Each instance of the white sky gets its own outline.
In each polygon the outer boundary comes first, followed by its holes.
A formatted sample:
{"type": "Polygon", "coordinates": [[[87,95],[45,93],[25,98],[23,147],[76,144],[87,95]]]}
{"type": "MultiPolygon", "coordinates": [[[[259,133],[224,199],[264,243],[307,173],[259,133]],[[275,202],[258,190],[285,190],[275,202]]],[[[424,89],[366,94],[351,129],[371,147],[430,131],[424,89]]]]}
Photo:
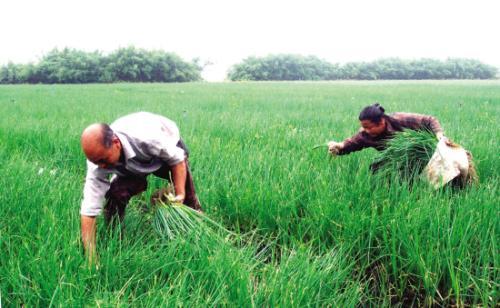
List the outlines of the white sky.
{"type": "Polygon", "coordinates": [[[294,53],[306,55],[314,55],[335,63],[344,63],[350,61],[368,61],[383,57],[400,57],[406,59],[429,57],[440,59],[451,57],[462,57],[473,58],[500,67],[500,0],[472,0],[468,1],[450,0],[357,0],[331,1],[307,0],[300,1],[262,0],[241,1],[219,0],[207,1],[184,0],[174,1],[144,0],[138,1],[120,0],[0,0],[0,66],[8,62],[23,63],[38,60],[41,56],[55,47],[61,48],[68,47],[89,51],[99,50],[108,53],[120,47],[134,46],[147,49],[161,49],[176,53],[187,60],[197,57],[214,64],[207,67],[203,75],[209,81],[224,80],[228,67],[251,55],[264,56],[273,53],[294,53]]]}

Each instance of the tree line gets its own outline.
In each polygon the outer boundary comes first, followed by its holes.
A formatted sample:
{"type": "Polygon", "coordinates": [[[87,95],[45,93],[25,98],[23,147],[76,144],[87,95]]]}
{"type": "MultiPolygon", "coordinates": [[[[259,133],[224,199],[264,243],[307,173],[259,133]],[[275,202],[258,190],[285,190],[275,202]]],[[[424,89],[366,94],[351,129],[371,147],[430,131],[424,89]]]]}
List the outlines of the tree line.
{"type": "Polygon", "coordinates": [[[196,59],[190,62],[186,62],[174,53],[170,53],[159,50],[149,51],[132,47],[119,49],[105,56],[98,52],[88,52],[66,48],[62,50],[54,49],[42,57],[38,63],[20,64],[9,63],[0,68],[0,83],[6,84],[29,83],[94,83],[129,82],[184,82],[201,80],[202,67],[196,59]]]}
{"type": "MultiPolygon", "coordinates": [[[[202,80],[201,75],[203,68],[197,59],[185,61],[175,54],[159,50],[149,51],[132,47],[118,49],[106,56],[97,51],[89,52],[66,48],[62,50],[55,49],[46,54],[36,63],[22,64],[8,63],[0,68],[0,84],[35,83],[101,83],[124,82],[185,82],[202,80]]],[[[497,68],[473,59],[450,58],[444,61],[431,59],[404,60],[397,58],[389,58],[368,62],[350,62],[343,65],[329,62],[314,56],[305,56],[290,54],[280,54],[263,57],[250,57],[231,67],[226,78],[231,81],[248,80],[262,81],[273,80],[399,80],[422,79],[493,79],[498,73],[497,68]]]]}
{"type": "Polygon", "coordinates": [[[263,57],[250,57],[245,59],[240,63],[233,66],[228,73],[228,79],[233,81],[246,80],[264,81],[269,80],[386,80],[443,79],[493,79],[499,71],[494,67],[473,59],[450,58],[444,61],[429,59],[405,60],[397,58],[389,58],[368,62],[351,62],[343,65],[331,63],[314,56],[305,56],[289,54],[280,54],[263,57]]]}

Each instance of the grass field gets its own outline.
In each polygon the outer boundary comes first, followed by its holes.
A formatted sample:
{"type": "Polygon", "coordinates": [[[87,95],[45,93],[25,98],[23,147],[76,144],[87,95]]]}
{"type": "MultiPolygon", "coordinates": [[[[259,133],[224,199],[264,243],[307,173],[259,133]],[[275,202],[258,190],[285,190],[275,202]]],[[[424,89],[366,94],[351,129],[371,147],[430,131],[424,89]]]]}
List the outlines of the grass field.
{"type": "Polygon", "coordinates": [[[17,306],[181,306],[287,307],[291,306],[468,305],[496,306],[499,300],[499,158],[500,82],[451,82],[233,83],[0,86],[0,190],[0,299],[2,307],[17,306]],[[79,239],[79,210],[85,174],[85,160],[78,143],[82,129],[92,122],[110,122],[122,115],[141,110],[160,113],[176,121],[191,152],[191,164],[199,196],[207,215],[237,234],[222,241],[188,235],[169,242],[161,240],[138,207],[162,182],[151,177],[148,192],[133,200],[128,209],[123,237],[117,229],[109,234],[100,219],[98,232],[99,268],[86,267],[79,239]],[[331,139],[342,140],[358,130],[357,118],[361,107],[378,100],[389,111],[404,111],[431,114],[439,118],[447,136],[472,152],[480,178],[480,185],[463,191],[434,191],[419,183],[411,189],[399,184],[389,187],[378,184],[367,170],[376,152],[371,149],[332,159],[323,151],[310,148],[331,139]]]}

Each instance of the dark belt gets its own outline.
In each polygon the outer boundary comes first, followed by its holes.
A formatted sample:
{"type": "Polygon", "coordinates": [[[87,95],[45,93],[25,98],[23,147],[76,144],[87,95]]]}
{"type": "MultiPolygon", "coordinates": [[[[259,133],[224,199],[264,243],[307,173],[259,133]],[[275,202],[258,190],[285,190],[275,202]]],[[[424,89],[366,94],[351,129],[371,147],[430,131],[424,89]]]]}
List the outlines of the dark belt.
{"type": "Polygon", "coordinates": [[[176,146],[184,150],[186,154],[186,157],[189,157],[189,151],[186,145],[182,139],[179,139],[178,144],[177,142],[176,146]]]}

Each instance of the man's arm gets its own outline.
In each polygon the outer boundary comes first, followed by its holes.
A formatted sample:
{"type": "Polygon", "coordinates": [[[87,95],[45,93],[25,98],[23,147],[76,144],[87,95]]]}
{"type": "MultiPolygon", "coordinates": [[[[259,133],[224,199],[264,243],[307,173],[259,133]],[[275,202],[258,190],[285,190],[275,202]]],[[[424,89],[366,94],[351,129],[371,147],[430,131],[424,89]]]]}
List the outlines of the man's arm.
{"type": "Polygon", "coordinates": [[[177,202],[183,202],[185,198],[185,189],[187,174],[186,155],[184,150],[176,145],[177,141],[162,136],[161,137],[147,142],[148,148],[147,146],[146,152],[153,157],[158,157],[170,166],[176,197],[177,202]]]}
{"type": "Polygon", "coordinates": [[[96,220],[95,216],[91,216],[81,215],[81,233],[82,241],[86,257],[91,265],[96,259],[96,220]]]}
{"type": "Polygon", "coordinates": [[[108,172],[99,168],[94,164],[87,160],[87,172],[80,211],[81,219],[81,237],[84,250],[90,264],[96,261],[96,217],[102,212],[102,205],[105,197],[105,193],[109,190],[110,182],[108,179],[108,172]]]}
{"type": "Polygon", "coordinates": [[[179,202],[183,202],[185,198],[185,191],[187,172],[186,162],[184,161],[183,161],[175,165],[171,166],[172,176],[176,197],[176,198],[179,202]]]}

